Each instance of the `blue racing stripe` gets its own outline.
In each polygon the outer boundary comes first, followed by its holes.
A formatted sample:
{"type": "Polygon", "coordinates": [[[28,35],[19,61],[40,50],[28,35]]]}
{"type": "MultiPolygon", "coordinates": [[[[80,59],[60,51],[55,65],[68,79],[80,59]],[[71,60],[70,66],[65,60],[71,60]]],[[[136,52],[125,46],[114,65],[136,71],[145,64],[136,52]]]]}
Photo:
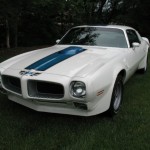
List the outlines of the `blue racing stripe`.
{"type": "Polygon", "coordinates": [[[67,48],[66,48],[58,52],[52,54],[41,59],[27,67],[25,69],[31,70],[32,69],[39,71],[44,71],[53,66],[67,59],[80,53],[85,51],[86,49],[81,48],[83,47],[72,46],[67,48]]]}

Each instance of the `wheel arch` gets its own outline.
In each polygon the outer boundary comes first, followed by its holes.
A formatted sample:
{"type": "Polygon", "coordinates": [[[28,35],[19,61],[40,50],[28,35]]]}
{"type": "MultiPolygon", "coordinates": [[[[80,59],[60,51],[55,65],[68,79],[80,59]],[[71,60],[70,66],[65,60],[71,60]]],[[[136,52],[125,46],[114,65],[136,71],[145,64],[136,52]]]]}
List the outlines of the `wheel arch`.
{"type": "Polygon", "coordinates": [[[124,68],[120,66],[121,67],[119,67],[114,71],[113,78],[114,79],[113,82],[114,80],[113,84],[113,86],[115,82],[119,74],[120,75],[123,77],[123,84],[125,82],[126,76],[126,72],[125,68],[124,68]]]}
{"type": "MultiPolygon", "coordinates": [[[[117,65],[117,67],[116,65],[114,69],[114,67],[112,68],[113,67],[109,68],[111,69],[111,72],[112,73],[107,73],[109,74],[105,75],[106,79],[109,78],[108,82],[106,83],[110,83],[108,85],[110,86],[104,91],[108,92],[106,93],[101,97],[99,97],[95,95],[94,99],[96,99],[96,108],[95,106],[94,111],[97,115],[98,114],[102,112],[108,111],[109,107],[110,108],[112,93],[113,91],[114,85],[119,74],[120,75],[123,77],[123,82],[125,81],[126,77],[126,71],[123,66],[124,65],[117,65]]],[[[93,86],[93,90],[96,83],[97,86],[95,87],[98,87],[100,81],[101,83],[102,79],[100,79],[98,83],[97,81],[93,86]]],[[[95,90],[100,91],[101,89],[100,90],[98,89],[95,90]]],[[[108,72],[110,71],[110,70],[108,71],[108,68],[107,71],[108,72]]],[[[97,76],[98,78],[98,75],[97,76]]]]}
{"type": "MultiPolygon", "coordinates": [[[[126,75],[126,71],[123,67],[119,66],[121,67],[118,67],[115,71],[113,75],[113,82],[111,88],[111,96],[112,98],[112,95],[115,84],[116,81],[118,76],[121,75],[122,77],[123,85],[125,83],[126,75]]],[[[109,111],[111,104],[111,98],[110,99],[109,106],[107,112],[109,111]]]]}
{"type": "Polygon", "coordinates": [[[108,109],[110,108],[111,100],[113,89],[117,78],[120,74],[123,78],[123,85],[125,83],[126,79],[126,71],[123,66],[119,65],[121,66],[119,66],[114,70],[113,75],[113,79],[112,84],[110,90],[111,91],[109,104],[108,109]]]}
{"type": "Polygon", "coordinates": [[[124,69],[122,69],[118,74],[117,76],[121,75],[124,83],[126,76],[126,70],[124,69]]]}

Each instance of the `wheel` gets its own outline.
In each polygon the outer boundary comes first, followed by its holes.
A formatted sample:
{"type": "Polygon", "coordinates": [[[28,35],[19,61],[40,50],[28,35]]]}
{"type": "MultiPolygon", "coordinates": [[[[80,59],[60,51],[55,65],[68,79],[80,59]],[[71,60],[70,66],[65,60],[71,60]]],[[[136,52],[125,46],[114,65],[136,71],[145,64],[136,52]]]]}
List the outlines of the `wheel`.
{"type": "Polygon", "coordinates": [[[112,117],[117,114],[120,108],[122,102],[123,94],[123,78],[120,74],[117,78],[115,83],[114,86],[111,99],[110,107],[108,111],[108,114],[112,117]]]}
{"type": "Polygon", "coordinates": [[[147,72],[148,60],[148,53],[147,55],[147,59],[146,60],[145,67],[139,70],[139,73],[143,74],[147,72]]]}

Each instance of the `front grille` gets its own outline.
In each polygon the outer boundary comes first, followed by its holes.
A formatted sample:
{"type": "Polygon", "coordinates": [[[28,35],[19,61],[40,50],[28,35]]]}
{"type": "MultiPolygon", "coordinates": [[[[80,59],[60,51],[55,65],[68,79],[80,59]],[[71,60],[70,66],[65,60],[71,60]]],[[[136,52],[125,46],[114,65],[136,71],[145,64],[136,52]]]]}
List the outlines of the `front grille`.
{"type": "Polygon", "coordinates": [[[37,81],[29,80],[28,83],[28,94],[30,97],[37,98],[50,98],[59,99],[64,97],[64,89],[62,85],[57,83],[47,82],[41,81],[37,81]]]}
{"type": "Polygon", "coordinates": [[[20,79],[15,77],[4,75],[2,75],[2,82],[5,88],[16,93],[21,94],[22,93],[21,90],[21,84],[20,79]]]}

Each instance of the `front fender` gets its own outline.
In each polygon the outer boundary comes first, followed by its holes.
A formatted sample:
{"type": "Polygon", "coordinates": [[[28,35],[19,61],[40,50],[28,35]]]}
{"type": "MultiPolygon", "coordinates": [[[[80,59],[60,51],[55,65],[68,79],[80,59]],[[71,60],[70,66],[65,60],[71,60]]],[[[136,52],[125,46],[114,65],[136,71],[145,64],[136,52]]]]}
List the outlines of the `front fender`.
{"type": "Polygon", "coordinates": [[[114,85],[117,77],[119,74],[120,73],[123,71],[123,83],[125,83],[126,77],[126,70],[124,66],[123,65],[119,65],[114,69],[113,74],[113,82],[114,80],[113,85],[114,85]]]}
{"type": "Polygon", "coordinates": [[[10,67],[12,65],[18,62],[24,58],[26,58],[30,57],[31,54],[39,52],[41,50],[33,50],[35,51],[26,52],[22,54],[20,54],[11,58],[8,59],[0,63],[0,68],[2,68],[6,69],[10,67]]]}

